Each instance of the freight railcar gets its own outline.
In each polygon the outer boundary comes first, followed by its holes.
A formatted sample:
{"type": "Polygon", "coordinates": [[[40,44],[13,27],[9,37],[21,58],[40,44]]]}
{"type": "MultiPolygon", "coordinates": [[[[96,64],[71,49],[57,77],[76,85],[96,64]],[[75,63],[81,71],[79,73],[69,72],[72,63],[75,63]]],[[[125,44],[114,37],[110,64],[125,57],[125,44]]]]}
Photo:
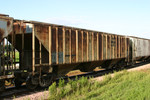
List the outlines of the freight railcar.
{"type": "Polygon", "coordinates": [[[142,61],[148,60],[150,55],[149,48],[150,50],[150,40],[126,36],[111,34],[105,32],[101,32],[90,30],[71,27],[60,25],[31,21],[18,20],[5,16],[5,18],[1,14],[0,20],[6,19],[10,19],[11,24],[11,28],[6,27],[6,23],[9,24],[8,20],[4,23],[5,22],[0,21],[0,28],[3,28],[5,26],[4,30],[11,29],[5,36],[1,37],[1,47],[5,47],[6,44],[6,50],[1,49],[3,56],[1,56],[1,70],[0,68],[1,73],[0,77],[1,81],[1,85],[0,86],[2,90],[4,86],[4,81],[11,78],[15,79],[15,84],[17,88],[24,82],[26,82],[26,86],[30,89],[34,89],[39,85],[43,87],[49,86],[53,79],[60,77],[72,70],[80,69],[82,71],[87,72],[91,71],[98,66],[108,69],[109,68],[122,67],[128,64],[131,64],[138,60],[142,61]],[[18,63],[16,60],[16,52],[19,52],[19,58],[18,63]],[[145,48],[141,48],[144,44],[145,48]],[[7,49],[11,46],[11,50],[7,49]],[[9,78],[8,76],[13,76],[9,78]],[[7,71],[7,78],[6,76],[7,71]]]}
{"type": "Polygon", "coordinates": [[[133,37],[129,36],[128,38],[129,38],[131,43],[130,46],[130,51],[131,55],[130,58],[132,61],[130,62],[135,63],[135,61],[142,61],[149,60],[150,52],[150,40],[148,39],[141,38],[135,37],[131,36],[133,37]]]}

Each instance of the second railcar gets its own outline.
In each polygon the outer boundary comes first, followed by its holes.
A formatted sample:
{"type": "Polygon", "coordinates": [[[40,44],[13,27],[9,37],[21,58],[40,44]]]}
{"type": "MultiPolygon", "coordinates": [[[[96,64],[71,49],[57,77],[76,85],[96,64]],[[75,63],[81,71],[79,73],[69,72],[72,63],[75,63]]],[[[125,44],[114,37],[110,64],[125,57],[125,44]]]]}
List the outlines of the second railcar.
{"type": "Polygon", "coordinates": [[[134,62],[135,64],[135,61],[141,61],[148,60],[150,56],[150,40],[148,39],[141,38],[135,37],[131,36],[133,37],[129,36],[128,38],[129,38],[131,43],[130,46],[130,51],[131,55],[130,58],[131,56],[130,60],[131,58],[133,63],[134,62]]]}

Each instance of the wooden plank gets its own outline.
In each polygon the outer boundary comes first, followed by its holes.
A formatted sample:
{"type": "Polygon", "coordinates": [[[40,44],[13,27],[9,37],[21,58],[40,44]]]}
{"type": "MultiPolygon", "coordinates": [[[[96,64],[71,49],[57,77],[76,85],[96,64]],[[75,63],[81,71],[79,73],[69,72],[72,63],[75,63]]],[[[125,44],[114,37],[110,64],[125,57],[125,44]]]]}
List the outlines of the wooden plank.
{"type": "MultiPolygon", "coordinates": [[[[53,45],[51,43],[52,43],[51,36],[52,35],[52,29],[51,29],[51,26],[49,26],[49,65],[51,65],[52,62],[52,58],[51,57],[52,55],[51,55],[51,46],[53,45]]],[[[41,42],[40,42],[40,57],[41,57],[41,42]]],[[[41,58],[40,58],[41,59],[41,58]]],[[[40,62],[41,62],[41,61],[40,62]]],[[[41,64],[41,63],[40,63],[41,64]]]]}
{"type": "Polygon", "coordinates": [[[32,33],[32,75],[34,75],[35,67],[35,31],[34,26],[33,24],[32,33]]]}

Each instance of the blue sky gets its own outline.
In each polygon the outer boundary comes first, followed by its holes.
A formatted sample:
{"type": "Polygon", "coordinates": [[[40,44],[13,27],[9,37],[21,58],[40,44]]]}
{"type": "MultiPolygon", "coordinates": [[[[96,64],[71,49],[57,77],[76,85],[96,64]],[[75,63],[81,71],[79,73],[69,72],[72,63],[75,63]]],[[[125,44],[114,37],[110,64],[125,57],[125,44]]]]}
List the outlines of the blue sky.
{"type": "Polygon", "coordinates": [[[128,35],[140,37],[145,38],[149,38],[150,40],[150,0],[1,0],[0,13],[8,14],[16,19],[32,20],[45,22],[59,24],[88,29],[117,34],[128,35]]]}

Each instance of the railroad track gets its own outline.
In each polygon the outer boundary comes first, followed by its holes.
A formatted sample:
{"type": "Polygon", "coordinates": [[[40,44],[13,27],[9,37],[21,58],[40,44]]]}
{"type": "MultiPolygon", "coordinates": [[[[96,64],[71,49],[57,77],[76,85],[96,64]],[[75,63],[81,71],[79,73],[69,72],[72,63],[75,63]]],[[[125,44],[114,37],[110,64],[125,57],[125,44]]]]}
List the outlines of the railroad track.
{"type": "MultiPolygon", "coordinates": [[[[11,87],[7,87],[5,91],[1,94],[0,95],[0,99],[3,99],[8,100],[12,99],[26,95],[28,95],[39,92],[47,90],[49,88],[43,88],[39,87],[33,91],[32,90],[28,90],[25,85],[21,85],[23,86],[19,88],[15,88],[14,86],[11,87]]],[[[102,76],[109,73],[114,73],[112,72],[117,71],[125,69],[129,69],[133,68],[147,64],[149,63],[147,62],[143,63],[136,63],[135,65],[129,66],[125,66],[127,67],[122,69],[120,68],[114,69],[104,70],[89,72],[87,73],[74,76],[65,77],[61,77],[61,79],[64,79],[66,83],[67,81],[68,83],[68,78],[72,80],[75,80],[76,76],[77,77],[79,78],[83,76],[86,77],[97,77],[102,76]]],[[[56,78],[56,83],[58,83],[60,78],[59,77],[57,80],[56,78]]]]}

